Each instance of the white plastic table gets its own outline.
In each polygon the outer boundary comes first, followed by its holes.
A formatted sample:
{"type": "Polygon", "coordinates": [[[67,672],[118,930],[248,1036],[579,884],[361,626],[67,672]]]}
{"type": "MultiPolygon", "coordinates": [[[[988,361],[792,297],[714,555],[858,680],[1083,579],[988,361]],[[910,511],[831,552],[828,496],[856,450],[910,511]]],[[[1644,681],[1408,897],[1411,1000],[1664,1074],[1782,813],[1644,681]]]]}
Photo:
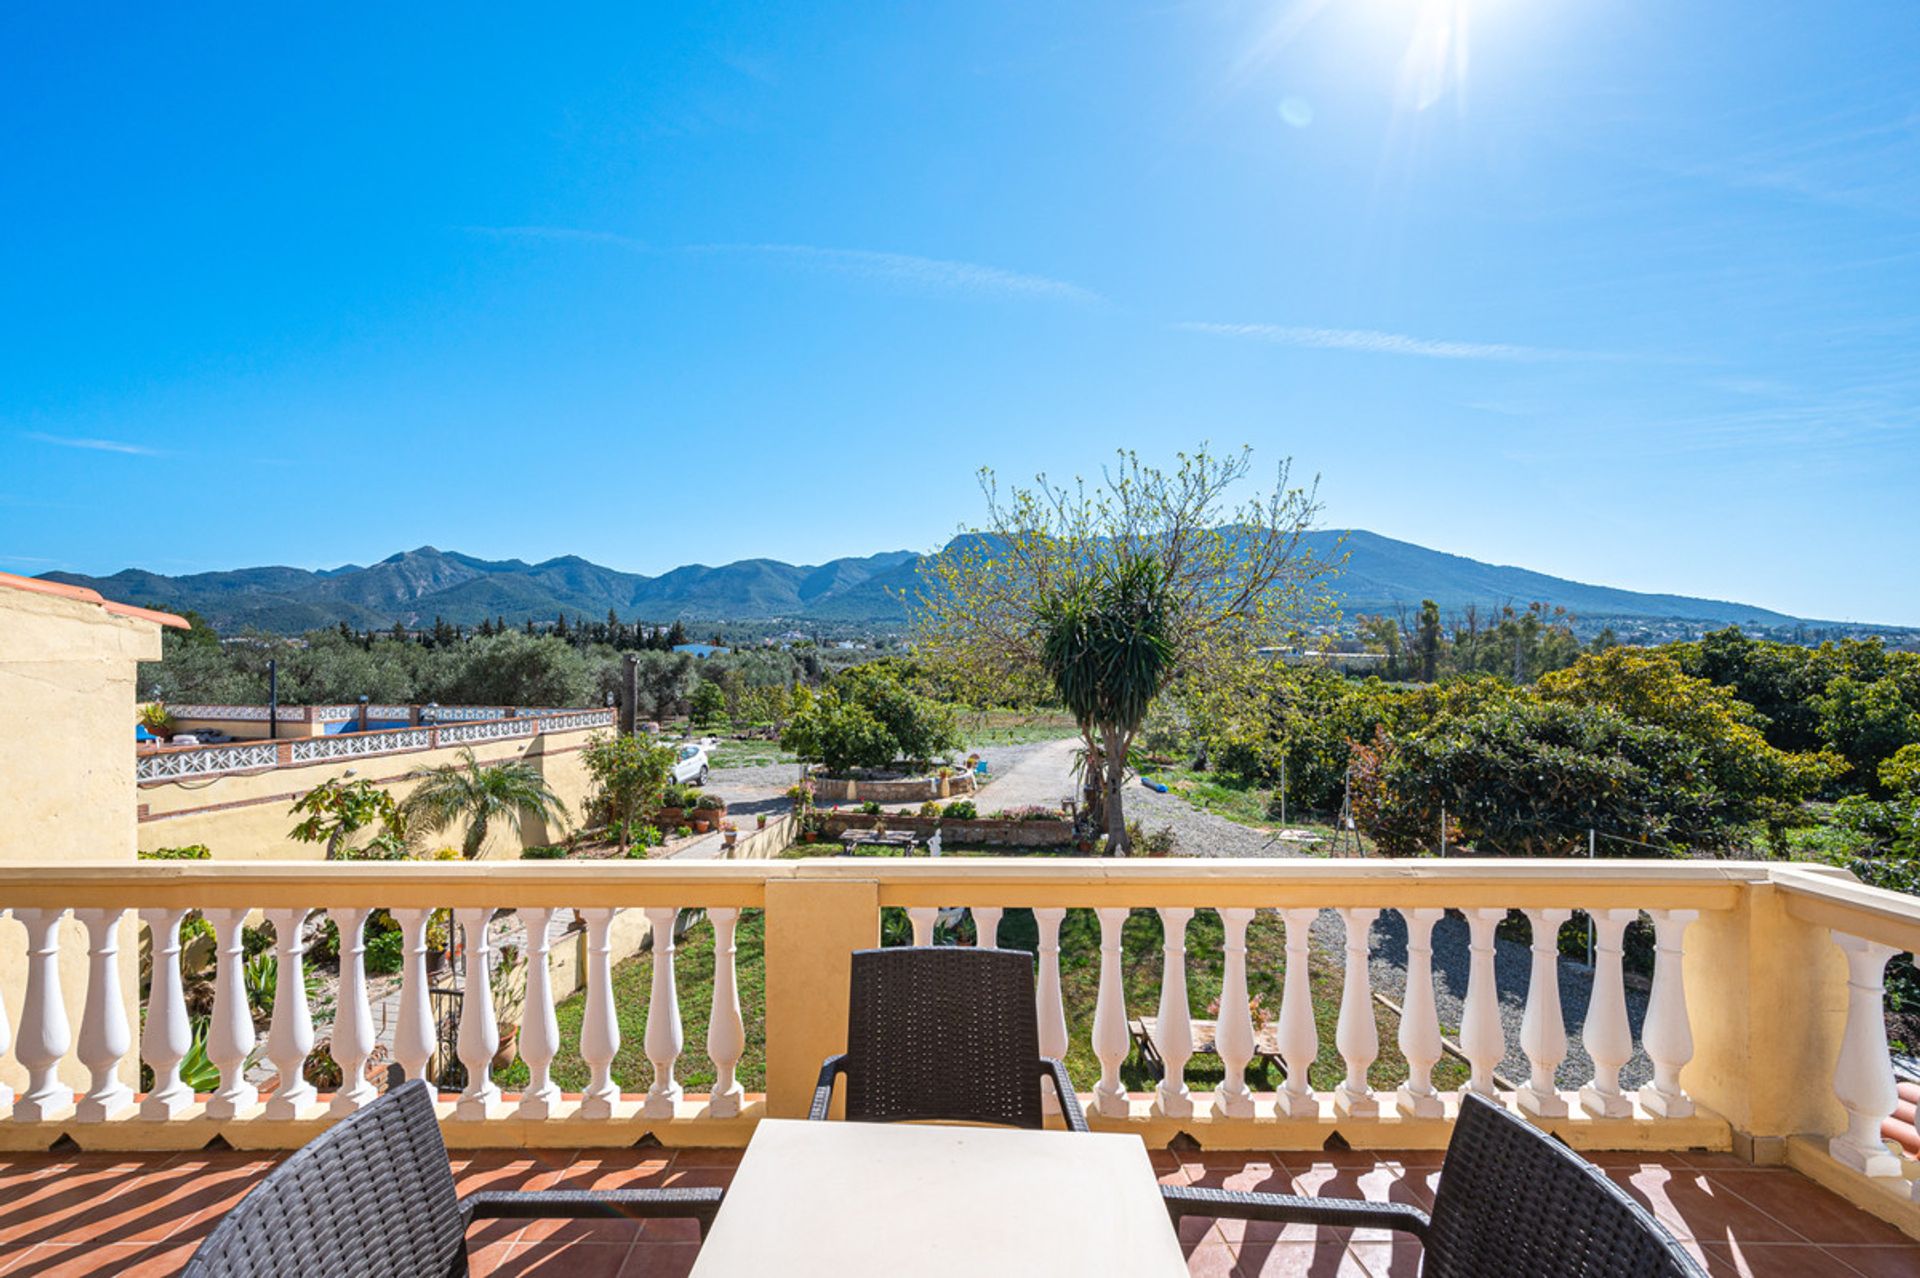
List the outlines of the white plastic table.
{"type": "Polygon", "coordinates": [[[1101,1278],[1182,1278],[1188,1270],[1145,1149],[1136,1135],[945,1126],[763,1120],[756,1129],[692,1272],[694,1278],[740,1278],[776,1274],[794,1278],[943,1278],[977,1278],[983,1274],[1086,1275],[1101,1278]]]}

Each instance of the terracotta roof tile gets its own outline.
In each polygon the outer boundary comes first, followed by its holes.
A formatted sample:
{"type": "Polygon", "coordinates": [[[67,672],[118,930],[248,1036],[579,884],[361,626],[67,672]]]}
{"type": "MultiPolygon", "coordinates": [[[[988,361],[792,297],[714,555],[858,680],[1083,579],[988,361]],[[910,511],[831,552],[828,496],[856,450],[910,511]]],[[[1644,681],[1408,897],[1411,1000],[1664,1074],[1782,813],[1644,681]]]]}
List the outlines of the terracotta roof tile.
{"type": "Polygon", "coordinates": [[[160,625],[183,629],[191,628],[186,620],[173,614],[104,599],[99,593],[89,588],[0,572],[0,586],[72,599],[76,601],[99,604],[109,613],[154,622],[160,625]]]}

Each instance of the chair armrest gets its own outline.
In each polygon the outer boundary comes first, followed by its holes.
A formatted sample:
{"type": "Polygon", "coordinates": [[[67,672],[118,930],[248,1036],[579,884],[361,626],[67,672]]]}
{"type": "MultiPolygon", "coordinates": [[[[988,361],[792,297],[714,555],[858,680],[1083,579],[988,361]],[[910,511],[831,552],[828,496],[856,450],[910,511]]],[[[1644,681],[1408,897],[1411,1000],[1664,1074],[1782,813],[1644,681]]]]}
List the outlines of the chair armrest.
{"type": "Polygon", "coordinates": [[[1176,1226],[1183,1216],[1193,1215],[1277,1223],[1297,1223],[1346,1228],[1384,1228],[1412,1234],[1424,1241],[1429,1227],[1428,1214],[1410,1205],[1349,1199],[1328,1199],[1265,1193],[1243,1192],[1192,1186],[1162,1186],[1163,1201],[1176,1226]]]}
{"type": "Polygon", "coordinates": [[[835,1080],[846,1068],[846,1054],[837,1054],[826,1059],[820,1071],[815,1094],[808,1117],[809,1121],[826,1121],[829,1116],[835,1080]]]}
{"type": "Polygon", "coordinates": [[[531,1219],[554,1218],[634,1219],[689,1218],[697,1220],[703,1238],[721,1207],[724,1191],[716,1187],[690,1188],[647,1188],[618,1190],[476,1191],[459,1201],[465,1221],[496,1218],[531,1219]]]}
{"type": "Polygon", "coordinates": [[[1038,1062],[1040,1074],[1043,1080],[1050,1080],[1057,1094],[1065,1124],[1070,1131],[1085,1132],[1090,1130],[1074,1089],[1062,1062],[1058,1059],[1041,1057],[1038,1062]]]}

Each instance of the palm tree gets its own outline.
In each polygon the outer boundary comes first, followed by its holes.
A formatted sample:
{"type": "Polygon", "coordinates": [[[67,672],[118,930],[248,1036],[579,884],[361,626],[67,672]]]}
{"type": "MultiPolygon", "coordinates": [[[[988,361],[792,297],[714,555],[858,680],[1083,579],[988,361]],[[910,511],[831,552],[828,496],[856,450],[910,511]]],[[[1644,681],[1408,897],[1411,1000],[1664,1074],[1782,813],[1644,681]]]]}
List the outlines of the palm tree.
{"type": "Polygon", "coordinates": [[[1130,847],[1121,798],[1129,746],[1173,668],[1173,650],[1165,576],[1156,560],[1126,555],[1117,564],[1103,565],[1092,576],[1062,586],[1041,600],[1035,611],[1041,627],[1041,665],[1079,725],[1086,746],[1089,789],[1097,776],[1104,781],[1100,795],[1111,854],[1124,855],[1130,847]]]}
{"type": "Polygon", "coordinates": [[[484,843],[491,823],[498,817],[510,821],[517,834],[528,815],[550,820],[567,816],[566,804],[553,792],[538,768],[518,759],[486,766],[479,765],[471,749],[466,749],[462,763],[445,765],[419,773],[420,783],[404,804],[411,830],[436,832],[463,818],[467,824],[461,855],[473,860],[484,843]]]}

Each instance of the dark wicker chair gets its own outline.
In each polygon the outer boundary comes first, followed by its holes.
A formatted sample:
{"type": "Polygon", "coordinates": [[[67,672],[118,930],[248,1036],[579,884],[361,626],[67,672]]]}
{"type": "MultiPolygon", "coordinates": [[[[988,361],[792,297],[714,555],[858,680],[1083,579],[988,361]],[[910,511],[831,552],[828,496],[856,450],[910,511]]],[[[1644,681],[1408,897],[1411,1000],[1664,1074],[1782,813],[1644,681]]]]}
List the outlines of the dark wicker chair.
{"type": "Polygon", "coordinates": [[[1032,954],[1021,951],[974,948],[898,947],[853,953],[846,1053],[828,1058],[821,1070],[810,1119],[827,1119],[837,1076],[846,1075],[845,1117],[852,1121],[960,1121],[1040,1129],[1045,1125],[1039,1083],[1047,1079],[1056,1091],[1067,1127],[1077,1132],[1089,1130],[1062,1062],[1039,1056],[1032,954]]]}
{"type": "Polygon", "coordinates": [[[1550,1136],[1495,1103],[1466,1094],[1445,1156],[1432,1216],[1410,1205],[1229,1191],[1199,1187],[1163,1187],[1163,1197],[1176,1225],[1187,1215],[1348,1228],[1383,1228],[1412,1234],[1423,1242],[1423,1278],[1535,1278],[1705,1278],[1706,1271],[1644,1210],[1602,1172],[1550,1136]]]}
{"type": "Polygon", "coordinates": [[[285,1278],[289,1275],[352,1275],[356,1278],[457,1278],[468,1273],[465,1234],[471,1221],[489,1218],[692,1218],[705,1234],[720,1206],[723,1190],[714,1188],[515,1192],[481,1191],[458,1198],[428,1085],[418,1080],[407,1083],[333,1126],[286,1159],[225,1216],[187,1264],[183,1278],[285,1278]]]}

